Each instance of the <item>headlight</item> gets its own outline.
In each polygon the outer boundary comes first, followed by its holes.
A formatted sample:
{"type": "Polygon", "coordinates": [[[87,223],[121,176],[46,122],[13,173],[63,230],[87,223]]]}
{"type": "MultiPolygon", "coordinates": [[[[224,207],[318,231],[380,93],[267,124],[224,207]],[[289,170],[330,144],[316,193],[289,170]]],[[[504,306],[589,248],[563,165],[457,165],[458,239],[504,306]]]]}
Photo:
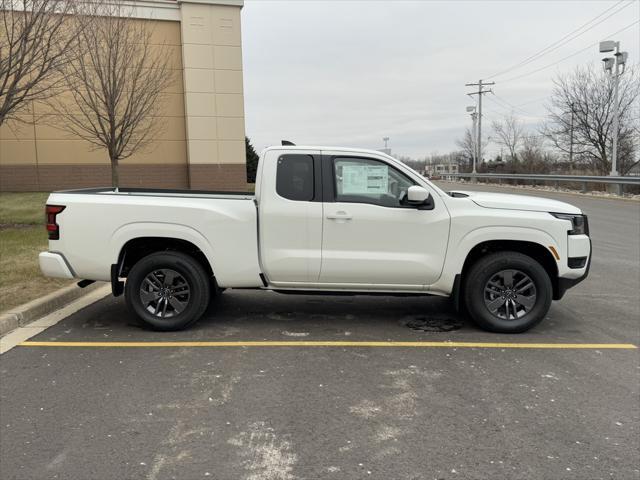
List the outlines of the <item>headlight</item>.
{"type": "Polygon", "coordinates": [[[572,225],[572,229],[568,231],[568,235],[578,235],[582,234],[589,235],[589,230],[587,216],[583,215],[556,213],[550,212],[550,214],[557,218],[571,221],[572,225]]]}

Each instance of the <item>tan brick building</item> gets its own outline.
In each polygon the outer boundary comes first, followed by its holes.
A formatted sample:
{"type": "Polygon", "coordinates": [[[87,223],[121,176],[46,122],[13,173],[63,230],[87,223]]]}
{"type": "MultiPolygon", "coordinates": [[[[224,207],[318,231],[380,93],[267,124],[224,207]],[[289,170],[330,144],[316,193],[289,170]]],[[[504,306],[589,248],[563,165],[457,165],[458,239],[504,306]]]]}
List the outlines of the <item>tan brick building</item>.
{"type": "MultiPolygon", "coordinates": [[[[150,24],[158,44],[167,44],[176,81],[167,93],[162,116],[164,127],[150,148],[122,161],[119,169],[122,186],[139,187],[244,190],[246,186],[244,107],[240,16],[243,0],[148,0],[135,2],[135,16],[150,24]]],[[[110,163],[106,151],[93,149],[89,144],[53,126],[56,121],[44,123],[36,120],[47,110],[45,105],[36,104],[23,111],[25,123],[6,123],[0,129],[0,191],[41,191],[111,185],[110,163]]]]}

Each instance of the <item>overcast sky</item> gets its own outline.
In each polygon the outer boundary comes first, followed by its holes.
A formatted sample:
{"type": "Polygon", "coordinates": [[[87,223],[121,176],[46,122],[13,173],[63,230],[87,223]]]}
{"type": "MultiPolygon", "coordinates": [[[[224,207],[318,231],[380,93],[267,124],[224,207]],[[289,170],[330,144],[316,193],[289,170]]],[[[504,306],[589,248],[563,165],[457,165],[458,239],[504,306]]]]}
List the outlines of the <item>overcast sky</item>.
{"type": "Polygon", "coordinates": [[[420,158],[435,152],[443,153],[456,149],[455,141],[471,121],[464,108],[475,102],[464,94],[472,89],[464,85],[482,79],[495,81],[494,92],[498,96],[484,95],[484,132],[490,136],[490,121],[511,110],[498,104],[506,102],[519,107],[514,112],[532,128],[541,121],[553,76],[589,62],[599,67],[601,55],[594,44],[603,39],[620,40],[632,63],[637,64],[640,53],[640,0],[584,1],[328,1],[292,0],[288,1],[246,0],[242,13],[246,130],[257,150],[287,139],[299,144],[348,146],[379,149],[383,146],[382,137],[389,136],[393,154],[420,158]],[[600,15],[597,19],[578,32],[583,34],[534,61],[498,76],[494,75],[518,64],[600,15]],[[537,73],[515,78],[554,63],[585,48],[586,50],[537,73]],[[611,35],[630,25],[623,33],[611,35]]]}

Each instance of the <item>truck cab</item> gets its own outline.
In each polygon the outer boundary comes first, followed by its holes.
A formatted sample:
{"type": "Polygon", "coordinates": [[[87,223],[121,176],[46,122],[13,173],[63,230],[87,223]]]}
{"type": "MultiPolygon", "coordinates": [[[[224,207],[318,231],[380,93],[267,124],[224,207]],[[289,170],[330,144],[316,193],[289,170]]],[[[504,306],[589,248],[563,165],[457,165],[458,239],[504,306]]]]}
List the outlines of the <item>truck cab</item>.
{"type": "Polygon", "coordinates": [[[399,163],[390,163],[384,153],[353,150],[268,149],[264,152],[256,192],[260,221],[259,230],[261,261],[263,270],[271,285],[280,289],[295,288],[410,291],[419,292],[437,281],[441,274],[447,246],[450,217],[445,202],[441,200],[439,192],[413,171],[399,163]],[[413,186],[424,196],[416,202],[409,199],[409,190],[413,186]]]}

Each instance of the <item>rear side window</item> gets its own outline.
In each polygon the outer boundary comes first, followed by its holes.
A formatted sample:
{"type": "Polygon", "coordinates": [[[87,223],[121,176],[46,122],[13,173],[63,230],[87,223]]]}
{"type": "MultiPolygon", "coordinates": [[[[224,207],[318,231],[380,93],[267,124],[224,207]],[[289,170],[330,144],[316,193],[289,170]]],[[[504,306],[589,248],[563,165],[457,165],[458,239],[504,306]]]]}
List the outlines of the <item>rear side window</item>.
{"type": "Polygon", "coordinates": [[[311,201],[314,196],[314,178],[313,157],[309,155],[302,155],[290,154],[279,157],[277,165],[276,186],[276,192],[281,196],[287,199],[297,201],[311,201]]]}

